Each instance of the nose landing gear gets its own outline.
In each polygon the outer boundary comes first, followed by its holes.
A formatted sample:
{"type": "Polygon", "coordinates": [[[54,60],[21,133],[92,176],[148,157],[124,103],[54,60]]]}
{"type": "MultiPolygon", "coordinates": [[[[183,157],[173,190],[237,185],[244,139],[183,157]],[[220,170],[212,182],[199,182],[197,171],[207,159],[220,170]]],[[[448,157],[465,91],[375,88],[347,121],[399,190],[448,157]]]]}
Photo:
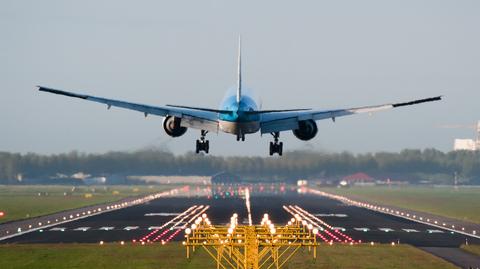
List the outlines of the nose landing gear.
{"type": "Polygon", "coordinates": [[[196,152],[197,154],[201,152],[202,151],[206,153],[207,155],[209,152],[209,140],[206,140],[206,135],[208,132],[209,131],[201,130],[201,136],[199,140],[196,140],[196,152]]]}
{"type": "Polygon", "coordinates": [[[244,141],[245,141],[245,134],[241,133],[243,134],[237,134],[237,139],[236,137],[237,141],[241,141],[239,140],[244,141]]]}
{"type": "Polygon", "coordinates": [[[271,156],[276,153],[280,156],[282,156],[283,152],[283,142],[279,142],[279,132],[273,132],[275,133],[270,133],[272,134],[274,138],[274,142],[270,142],[270,146],[269,151],[270,156],[271,156]]]}

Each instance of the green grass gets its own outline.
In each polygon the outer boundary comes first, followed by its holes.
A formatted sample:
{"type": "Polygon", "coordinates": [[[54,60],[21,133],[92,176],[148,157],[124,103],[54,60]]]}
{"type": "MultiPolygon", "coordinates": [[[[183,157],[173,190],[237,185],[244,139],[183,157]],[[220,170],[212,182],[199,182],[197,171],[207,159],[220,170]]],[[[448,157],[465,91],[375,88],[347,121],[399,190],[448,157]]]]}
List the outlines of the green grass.
{"type": "Polygon", "coordinates": [[[328,192],[346,196],[353,199],[360,199],[375,203],[405,208],[452,218],[476,223],[480,223],[480,188],[460,188],[456,190],[448,187],[388,187],[382,187],[376,186],[374,187],[329,188],[321,188],[321,190],[328,192]]]}
{"type": "Polygon", "coordinates": [[[0,186],[0,211],[5,212],[5,216],[0,219],[0,223],[44,215],[66,210],[97,204],[119,200],[125,197],[139,195],[143,193],[152,193],[175,187],[172,186],[83,186],[79,187],[67,186],[0,186]]]}
{"type": "MultiPolygon", "coordinates": [[[[150,268],[160,269],[165,268],[173,269],[178,268],[215,268],[215,262],[202,250],[197,251],[189,261],[185,257],[185,250],[178,242],[163,246],[159,244],[145,246],[128,244],[123,246],[116,244],[106,244],[102,246],[95,244],[17,245],[0,245],[0,268],[18,269],[25,268],[60,269],[65,268],[86,269],[94,268],[98,269],[107,268],[122,269],[133,268],[137,269],[150,268]]],[[[428,269],[457,268],[452,265],[440,259],[413,247],[405,245],[401,246],[379,245],[372,246],[366,245],[351,246],[345,245],[330,246],[322,245],[318,250],[319,255],[315,261],[307,251],[300,251],[284,268],[296,269],[311,268],[410,268],[428,269]]]]}
{"type": "Polygon", "coordinates": [[[461,248],[467,251],[477,255],[480,256],[480,245],[462,245],[462,247],[461,248]]]}

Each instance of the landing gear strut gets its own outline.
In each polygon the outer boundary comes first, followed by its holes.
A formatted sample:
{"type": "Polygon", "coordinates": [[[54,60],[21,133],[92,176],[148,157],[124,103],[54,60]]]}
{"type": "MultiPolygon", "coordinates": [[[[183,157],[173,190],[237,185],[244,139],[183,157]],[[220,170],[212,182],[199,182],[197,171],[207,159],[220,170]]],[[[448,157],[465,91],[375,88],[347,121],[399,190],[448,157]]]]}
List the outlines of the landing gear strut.
{"type": "Polygon", "coordinates": [[[207,155],[209,152],[209,140],[206,140],[206,135],[208,132],[209,131],[201,130],[201,136],[199,140],[196,140],[196,152],[197,154],[202,151],[206,153],[207,155]]]}
{"type": "Polygon", "coordinates": [[[282,156],[283,152],[283,142],[279,142],[279,137],[280,133],[278,132],[274,132],[270,134],[272,134],[274,138],[274,142],[270,142],[270,147],[269,151],[270,155],[271,156],[276,153],[278,153],[279,156],[282,156]]]}
{"type": "Polygon", "coordinates": [[[237,134],[237,141],[241,141],[239,140],[244,141],[245,141],[245,134],[237,134]]]}

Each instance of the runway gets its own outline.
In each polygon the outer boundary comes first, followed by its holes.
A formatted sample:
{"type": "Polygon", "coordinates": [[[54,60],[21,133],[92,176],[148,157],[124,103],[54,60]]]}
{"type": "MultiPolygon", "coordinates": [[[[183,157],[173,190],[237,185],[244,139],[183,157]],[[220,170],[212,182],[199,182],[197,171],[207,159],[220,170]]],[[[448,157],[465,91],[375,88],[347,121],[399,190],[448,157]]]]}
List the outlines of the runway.
{"type": "MultiPolygon", "coordinates": [[[[3,240],[1,243],[74,243],[129,242],[142,243],[179,241],[183,239],[183,229],[190,226],[197,216],[206,213],[214,226],[228,222],[233,213],[238,213],[240,222],[248,225],[248,216],[244,196],[233,190],[231,191],[211,192],[207,195],[196,196],[160,198],[147,203],[81,219],[3,240]]],[[[269,214],[271,221],[277,225],[284,225],[292,218],[292,214],[300,213],[316,226],[321,228],[319,232],[319,242],[330,244],[382,243],[407,244],[419,247],[457,247],[466,242],[480,244],[480,240],[423,224],[357,207],[346,205],[338,201],[309,194],[298,194],[295,189],[288,190],[275,188],[268,192],[252,189],[250,201],[253,224],[258,224],[265,213],[269,214]]]]}

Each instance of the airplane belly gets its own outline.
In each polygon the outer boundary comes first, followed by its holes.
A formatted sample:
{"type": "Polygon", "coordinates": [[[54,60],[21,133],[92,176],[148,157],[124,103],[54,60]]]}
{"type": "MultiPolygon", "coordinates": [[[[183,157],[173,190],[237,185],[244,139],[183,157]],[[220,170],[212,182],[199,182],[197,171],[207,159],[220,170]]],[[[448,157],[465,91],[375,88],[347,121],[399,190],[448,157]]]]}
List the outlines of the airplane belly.
{"type": "Polygon", "coordinates": [[[237,134],[244,134],[255,133],[259,131],[260,127],[260,123],[257,121],[241,122],[223,121],[219,121],[219,129],[224,132],[226,133],[237,134]]]}

